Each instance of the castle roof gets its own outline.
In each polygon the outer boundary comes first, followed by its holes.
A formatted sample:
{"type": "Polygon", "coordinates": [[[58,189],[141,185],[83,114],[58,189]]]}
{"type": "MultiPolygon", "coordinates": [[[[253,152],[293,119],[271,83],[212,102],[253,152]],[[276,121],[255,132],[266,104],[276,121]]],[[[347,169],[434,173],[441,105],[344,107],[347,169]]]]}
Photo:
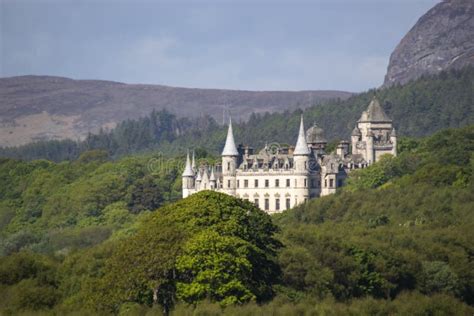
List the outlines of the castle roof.
{"type": "Polygon", "coordinates": [[[368,107],[366,111],[363,112],[359,121],[380,122],[392,122],[392,121],[387,115],[384,111],[380,104],[380,103],[376,97],[374,96],[368,107]]]}
{"type": "Polygon", "coordinates": [[[360,130],[356,125],[355,128],[353,130],[351,135],[354,136],[360,136],[362,135],[360,130]]]}
{"type": "Polygon", "coordinates": [[[187,153],[186,165],[182,175],[184,177],[193,177],[194,175],[193,169],[192,168],[189,153],[189,149],[187,153]]]}
{"type": "Polygon", "coordinates": [[[216,179],[214,172],[214,167],[212,167],[211,170],[211,174],[209,180],[211,181],[215,181],[216,179]]]}
{"type": "Polygon", "coordinates": [[[315,123],[314,122],[313,126],[308,129],[306,133],[306,137],[307,143],[311,144],[318,143],[327,143],[327,141],[324,135],[324,130],[315,123]]]}
{"type": "Polygon", "coordinates": [[[229,120],[229,124],[227,136],[226,141],[224,148],[222,152],[222,156],[238,156],[239,154],[237,148],[235,144],[232,127],[232,122],[230,118],[229,120]]]}
{"type": "Polygon", "coordinates": [[[309,155],[310,151],[307,144],[304,131],[304,127],[303,116],[301,116],[300,126],[299,133],[297,141],[294,152],[292,153],[295,155],[309,155]]]}

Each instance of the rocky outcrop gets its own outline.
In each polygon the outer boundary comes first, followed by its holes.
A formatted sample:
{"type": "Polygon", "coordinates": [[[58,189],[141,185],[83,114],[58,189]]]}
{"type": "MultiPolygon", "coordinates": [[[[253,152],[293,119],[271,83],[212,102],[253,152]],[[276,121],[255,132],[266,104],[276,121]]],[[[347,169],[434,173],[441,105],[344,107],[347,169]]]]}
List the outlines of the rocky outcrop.
{"type": "Polygon", "coordinates": [[[384,86],[390,86],[397,83],[402,84],[426,74],[434,74],[446,69],[459,68],[469,65],[474,64],[474,0],[447,0],[436,5],[420,18],[410,31],[404,37],[391,55],[387,73],[385,77],[384,86]]]}

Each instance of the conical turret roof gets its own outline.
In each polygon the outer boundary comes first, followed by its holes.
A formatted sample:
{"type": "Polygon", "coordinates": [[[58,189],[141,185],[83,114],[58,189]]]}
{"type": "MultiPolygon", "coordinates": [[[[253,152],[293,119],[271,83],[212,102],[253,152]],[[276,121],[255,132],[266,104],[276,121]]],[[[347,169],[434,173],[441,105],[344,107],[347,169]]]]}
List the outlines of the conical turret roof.
{"type": "Polygon", "coordinates": [[[186,165],[184,171],[182,175],[184,177],[193,177],[194,175],[193,169],[192,168],[189,154],[189,150],[188,149],[186,161],[186,165]]]}
{"type": "Polygon", "coordinates": [[[212,181],[216,181],[216,178],[214,172],[214,167],[212,167],[211,170],[211,174],[209,180],[212,181]]]}
{"type": "Polygon", "coordinates": [[[297,141],[293,155],[309,155],[310,151],[307,144],[305,136],[304,127],[303,116],[301,116],[300,127],[297,141]]]}
{"type": "Polygon", "coordinates": [[[367,109],[365,112],[361,117],[359,121],[381,122],[392,122],[392,121],[387,115],[384,111],[380,104],[380,103],[376,96],[374,96],[367,109]]]}
{"type": "Polygon", "coordinates": [[[230,118],[229,120],[229,124],[227,136],[226,141],[224,148],[222,152],[222,156],[238,156],[239,154],[235,144],[232,127],[232,122],[230,118]]]}
{"type": "Polygon", "coordinates": [[[362,135],[360,130],[357,125],[356,127],[355,125],[355,127],[352,132],[351,135],[354,136],[360,136],[362,135]]]}
{"type": "Polygon", "coordinates": [[[324,130],[315,123],[314,123],[312,127],[309,128],[306,132],[306,139],[307,143],[313,144],[318,143],[327,143],[327,141],[324,135],[324,130]]]}
{"type": "Polygon", "coordinates": [[[193,149],[192,157],[192,161],[191,166],[193,171],[197,170],[196,169],[195,156],[195,152],[193,149]]]}

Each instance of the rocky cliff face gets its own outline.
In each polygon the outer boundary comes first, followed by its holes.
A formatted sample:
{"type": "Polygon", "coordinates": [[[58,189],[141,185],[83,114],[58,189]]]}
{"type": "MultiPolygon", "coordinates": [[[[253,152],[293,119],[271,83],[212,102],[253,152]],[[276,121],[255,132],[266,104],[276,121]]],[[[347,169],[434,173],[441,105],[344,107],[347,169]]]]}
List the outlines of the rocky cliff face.
{"type": "Polygon", "coordinates": [[[398,83],[402,84],[426,74],[433,74],[451,68],[460,68],[474,63],[474,0],[446,0],[436,5],[425,14],[418,21],[400,42],[391,56],[384,83],[385,87],[398,83]]]}

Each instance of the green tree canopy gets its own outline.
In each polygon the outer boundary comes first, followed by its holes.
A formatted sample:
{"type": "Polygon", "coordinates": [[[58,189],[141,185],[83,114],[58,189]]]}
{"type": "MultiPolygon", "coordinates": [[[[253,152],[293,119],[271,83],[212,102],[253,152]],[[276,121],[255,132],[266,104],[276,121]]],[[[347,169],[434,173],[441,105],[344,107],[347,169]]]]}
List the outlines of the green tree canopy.
{"type": "Polygon", "coordinates": [[[103,277],[90,285],[89,305],[102,310],[116,311],[123,302],[133,302],[144,304],[159,303],[167,312],[177,297],[189,303],[196,303],[204,298],[224,305],[246,302],[252,300],[260,301],[272,298],[272,285],[278,278],[278,266],[276,262],[276,252],[281,244],[273,237],[278,228],[272,223],[270,216],[250,203],[221,193],[203,191],[153,212],[134,236],[119,241],[111,257],[107,260],[103,277]]]}

